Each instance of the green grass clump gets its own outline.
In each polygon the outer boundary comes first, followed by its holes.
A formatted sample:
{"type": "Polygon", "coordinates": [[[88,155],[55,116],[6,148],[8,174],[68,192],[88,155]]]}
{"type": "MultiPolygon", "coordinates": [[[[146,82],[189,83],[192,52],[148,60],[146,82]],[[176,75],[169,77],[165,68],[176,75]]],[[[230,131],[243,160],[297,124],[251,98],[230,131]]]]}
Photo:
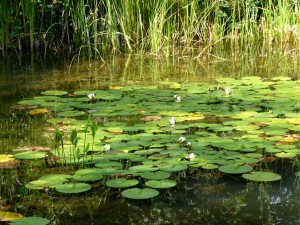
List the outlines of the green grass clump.
{"type": "Polygon", "coordinates": [[[21,52],[38,50],[65,51],[82,55],[100,57],[107,54],[128,53],[137,53],[143,55],[149,54],[170,56],[179,55],[191,55],[199,58],[205,55],[229,46],[234,53],[241,49],[248,51],[253,47],[259,45],[265,49],[276,46],[283,51],[288,49],[288,45],[299,45],[299,5],[298,1],[229,0],[224,1],[166,0],[141,1],[135,0],[94,0],[90,1],[84,0],[50,0],[37,0],[25,1],[12,0],[0,2],[0,9],[4,14],[0,19],[0,46],[3,55],[9,50],[15,49],[21,52]]]}

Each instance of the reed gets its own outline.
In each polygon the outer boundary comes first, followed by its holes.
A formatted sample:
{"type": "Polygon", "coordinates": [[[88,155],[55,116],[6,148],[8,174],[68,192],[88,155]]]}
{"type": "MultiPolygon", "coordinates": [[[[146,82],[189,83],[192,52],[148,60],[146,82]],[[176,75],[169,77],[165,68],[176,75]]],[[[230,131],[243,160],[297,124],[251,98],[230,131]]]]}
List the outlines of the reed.
{"type": "Polygon", "coordinates": [[[193,0],[154,0],[150,1],[128,0],[64,0],[60,1],[54,0],[20,0],[22,1],[13,0],[9,1],[1,1],[0,6],[3,15],[0,19],[0,47],[3,55],[11,50],[26,51],[32,52],[39,49],[57,52],[66,51],[89,57],[100,57],[104,55],[124,53],[134,53],[142,55],[153,54],[157,56],[196,56],[200,57],[217,52],[229,47],[233,54],[242,49],[249,52],[254,47],[260,46],[264,49],[276,47],[283,51],[288,49],[292,45],[299,45],[300,41],[299,2],[280,0],[275,1],[249,0],[203,0],[199,1],[193,0]]]}

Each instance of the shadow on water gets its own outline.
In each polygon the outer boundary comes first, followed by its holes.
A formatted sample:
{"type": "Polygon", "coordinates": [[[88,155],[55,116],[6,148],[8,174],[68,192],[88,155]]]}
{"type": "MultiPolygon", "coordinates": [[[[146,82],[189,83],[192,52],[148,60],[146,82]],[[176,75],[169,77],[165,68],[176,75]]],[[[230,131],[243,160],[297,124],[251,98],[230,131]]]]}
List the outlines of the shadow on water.
{"type": "MultiPolygon", "coordinates": [[[[1,204],[0,212],[7,205],[10,211],[20,212],[29,216],[38,216],[50,219],[52,224],[158,224],[207,224],[250,224],[257,225],[286,224],[291,225],[300,224],[300,205],[299,201],[300,187],[299,181],[294,181],[295,168],[291,164],[285,163],[276,166],[280,174],[284,173],[282,181],[268,184],[256,184],[246,181],[239,177],[230,177],[216,173],[204,172],[190,174],[192,179],[185,179],[183,174],[174,179],[180,179],[179,185],[174,188],[161,191],[161,197],[150,200],[136,201],[122,198],[119,191],[107,190],[100,185],[95,185],[93,191],[83,194],[70,196],[55,194],[50,190],[43,192],[28,190],[21,185],[38,177],[38,170],[42,171],[46,169],[43,162],[37,166],[31,165],[17,169],[10,169],[0,170],[1,174],[0,200],[6,202],[1,204]]],[[[44,132],[45,118],[34,119],[29,116],[22,115],[16,106],[17,101],[39,95],[42,91],[53,89],[65,90],[71,93],[75,90],[83,90],[106,89],[111,86],[126,85],[153,85],[165,81],[174,81],[182,83],[205,82],[214,82],[217,77],[227,77],[240,78],[244,76],[260,76],[266,79],[277,76],[289,76],[297,80],[300,72],[299,61],[293,53],[288,54],[274,53],[271,57],[261,53],[260,55],[244,56],[239,57],[222,55],[209,57],[201,61],[187,58],[171,59],[159,59],[150,57],[143,59],[132,55],[107,59],[103,62],[97,61],[78,62],[74,60],[70,66],[71,59],[63,60],[54,57],[45,59],[8,58],[1,62],[0,83],[0,153],[11,153],[13,149],[26,146],[47,146],[50,140],[39,135],[44,132]]]]}

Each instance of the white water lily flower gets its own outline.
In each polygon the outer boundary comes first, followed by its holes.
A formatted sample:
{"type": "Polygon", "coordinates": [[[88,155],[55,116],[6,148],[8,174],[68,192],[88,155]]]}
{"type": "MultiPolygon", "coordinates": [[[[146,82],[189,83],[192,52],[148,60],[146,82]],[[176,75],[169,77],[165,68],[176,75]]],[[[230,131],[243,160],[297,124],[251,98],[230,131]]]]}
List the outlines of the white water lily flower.
{"type": "Polygon", "coordinates": [[[109,151],[111,147],[110,144],[106,144],[102,147],[103,151],[109,151]]]}
{"type": "Polygon", "coordinates": [[[182,143],[187,139],[184,137],[180,137],[178,141],[181,143],[182,143]]]}
{"type": "Polygon", "coordinates": [[[228,87],[225,88],[225,93],[226,95],[230,95],[231,93],[231,89],[228,87]]]}
{"type": "Polygon", "coordinates": [[[87,95],[89,99],[94,100],[95,99],[95,95],[96,94],[92,93],[87,95]]]}
{"type": "Polygon", "coordinates": [[[171,117],[169,120],[170,125],[175,125],[176,121],[174,117],[171,117]]]}
{"type": "Polygon", "coordinates": [[[190,153],[192,154],[189,154],[189,159],[191,160],[195,159],[196,155],[194,153],[190,153]]]}
{"type": "Polygon", "coordinates": [[[179,96],[177,96],[175,100],[175,102],[181,102],[181,97],[179,96]]]}

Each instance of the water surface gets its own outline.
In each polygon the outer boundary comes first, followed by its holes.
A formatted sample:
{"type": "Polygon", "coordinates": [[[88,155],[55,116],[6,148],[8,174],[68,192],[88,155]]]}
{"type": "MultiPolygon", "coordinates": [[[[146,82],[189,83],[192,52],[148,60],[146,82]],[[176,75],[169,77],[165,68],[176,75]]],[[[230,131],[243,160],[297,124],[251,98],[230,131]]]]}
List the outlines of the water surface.
{"type": "MultiPolygon", "coordinates": [[[[10,198],[11,211],[22,213],[26,216],[40,216],[50,219],[55,224],[185,224],[300,224],[300,184],[295,178],[296,166],[283,160],[275,165],[277,172],[284,178],[279,182],[260,184],[248,182],[235,176],[221,176],[217,173],[211,172],[200,174],[189,172],[189,179],[182,173],[178,175],[179,185],[175,188],[163,191],[160,197],[143,201],[135,201],[122,198],[119,192],[110,190],[107,194],[100,185],[95,185],[93,193],[70,196],[63,196],[52,193],[34,192],[29,191],[20,186],[16,180],[20,179],[23,183],[37,178],[40,170],[44,170],[43,165],[37,168],[32,164],[26,165],[26,170],[33,170],[31,177],[19,177],[23,174],[15,170],[1,170],[1,183],[0,194],[3,199],[10,198]]],[[[42,118],[36,118],[24,115],[22,111],[16,108],[18,101],[39,95],[43,91],[51,89],[65,90],[71,93],[76,90],[83,90],[106,89],[112,86],[120,86],[137,84],[142,85],[154,85],[164,81],[175,81],[181,83],[194,83],[201,82],[214,83],[216,78],[223,77],[240,78],[246,76],[260,76],[267,79],[277,76],[288,76],[298,80],[300,73],[298,56],[293,54],[275,53],[271,55],[259,54],[235,57],[231,56],[211,56],[203,60],[199,60],[187,58],[178,58],[162,59],[154,57],[140,58],[136,56],[127,56],[115,57],[101,61],[80,61],[69,59],[60,59],[56,57],[44,59],[40,57],[34,59],[10,57],[2,61],[0,77],[0,153],[14,153],[16,149],[27,146],[46,146],[50,143],[47,137],[42,135],[46,121],[42,118]]]]}

